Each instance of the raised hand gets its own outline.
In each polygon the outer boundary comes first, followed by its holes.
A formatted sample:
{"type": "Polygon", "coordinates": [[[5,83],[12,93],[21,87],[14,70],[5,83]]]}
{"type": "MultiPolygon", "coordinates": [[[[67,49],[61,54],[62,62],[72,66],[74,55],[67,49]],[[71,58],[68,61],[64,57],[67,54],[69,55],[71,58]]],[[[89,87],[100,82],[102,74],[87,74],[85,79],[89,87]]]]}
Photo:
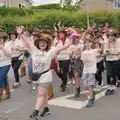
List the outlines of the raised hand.
{"type": "Polygon", "coordinates": [[[61,23],[62,22],[58,22],[58,27],[60,27],[61,23]]]}
{"type": "Polygon", "coordinates": [[[3,49],[3,45],[0,45],[0,49],[3,49]]]}
{"type": "Polygon", "coordinates": [[[23,30],[24,29],[20,26],[16,27],[16,30],[18,34],[21,34],[23,30]]]}
{"type": "Polygon", "coordinates": [[[21,37],[22,40],[25,41],[28,39],[25,35],[22,34],[21,37]]]}

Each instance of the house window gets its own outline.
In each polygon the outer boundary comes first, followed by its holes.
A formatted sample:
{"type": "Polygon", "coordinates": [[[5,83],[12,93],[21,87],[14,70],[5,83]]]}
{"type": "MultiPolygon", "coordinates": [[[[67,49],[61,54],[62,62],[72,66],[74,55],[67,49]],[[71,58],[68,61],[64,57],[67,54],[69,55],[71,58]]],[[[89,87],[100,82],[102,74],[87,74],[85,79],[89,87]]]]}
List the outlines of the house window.
{"type": "Polygon", "coordinates": [[[115,0],[114,3],[114,8],[118,8],[117,9],[119,8],[120,10],[120,0],[115,0]]]}
{"type": "Polygon", "coordinates": [[[19,4],[19,8],[25,8],[25,5],[21,4],[19,4]]]}
{"type": "Polygon", "coordinates": [[[23,7],[21,6],[23,5],[19,4],[19,8],[23,7]]]}
{"type": "Polygon", "coordinates": [[[10,7],[11,3],[10,5],[10,2],[6,2],[5,1],[4,6],[9,7],[10,7]]]}

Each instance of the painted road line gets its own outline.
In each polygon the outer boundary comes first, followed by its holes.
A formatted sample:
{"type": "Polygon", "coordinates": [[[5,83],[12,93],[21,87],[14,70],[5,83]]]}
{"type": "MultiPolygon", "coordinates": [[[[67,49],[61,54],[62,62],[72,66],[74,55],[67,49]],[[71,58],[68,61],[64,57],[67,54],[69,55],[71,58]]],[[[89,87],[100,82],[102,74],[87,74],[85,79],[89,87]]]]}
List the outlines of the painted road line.
{"type": "MultiPolygon", "coordinates": [[[[71,95],[68,95],[60,97],[50,100],[50,101],[60,99],[67,99],[74,96],[74,94],[69,94],[71,95]]],[[[81,91],[80,95],[81,94],[82,95],[88,93],[88,91],[81,91]]],[[[109,86],[105,85],[107,86],[103,86],[102,89],[105,89],[109,86]]]]}
{"type": "Polygon", "coordinates": [[[12,89],[11,88],[10,92],[14,92],[16,90],[12,89]]]}
{"type": "MultiPolygon", "coordinates": [[[[10,92],[14,92],[16,90],[12,89],[11,88],[10,92]]],[[[3,94],[5,94],[5,91],[3,91],[3,94]]]]}
{"type": "Polygon", "coordinates": [[[11,109],[8,109],[7,112],[6,110],[4,114],[9,114],[19,109],[25,105],[23,103],[19,103],[16,105],[17,106],[11,109]]]}
{"type": "MultiPolygon", "coordinates": [[[[70,100],[69,98],[74,96],[74,94],[70,94],[72,95],[68,95],[54,99],[49,101],[49,105],[53,105],[61,107],[72,108],[77,109],[81,109],[86,106],[86,105],[88,101],[89,100],[82,101],[70,100]]],[[[96,100],[97,100],[104,96],[106,91],[107,90],[105,90],[101,92],[96,95],[96,100]]],[[[83,92],[80,93],[83,94],[87,93],[87,91],[83,91],[83,92]]],[[[106,86],[105,86],[101,88],[103,88],[104,89],[108,87],[106,86]]]]}

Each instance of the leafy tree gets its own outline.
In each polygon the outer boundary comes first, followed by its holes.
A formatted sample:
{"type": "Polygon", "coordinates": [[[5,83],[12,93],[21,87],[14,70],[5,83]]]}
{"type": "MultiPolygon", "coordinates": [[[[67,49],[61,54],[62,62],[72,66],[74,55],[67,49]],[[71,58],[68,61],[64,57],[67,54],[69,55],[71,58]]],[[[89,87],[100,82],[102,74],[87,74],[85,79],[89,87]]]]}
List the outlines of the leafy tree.
{"type": "Polygon", "coordinates": [[[81,4],[83,0],[60,0],[61,7],[65,10],[71,10],[69,11],[79,10],[81,8],[81,4]]]}

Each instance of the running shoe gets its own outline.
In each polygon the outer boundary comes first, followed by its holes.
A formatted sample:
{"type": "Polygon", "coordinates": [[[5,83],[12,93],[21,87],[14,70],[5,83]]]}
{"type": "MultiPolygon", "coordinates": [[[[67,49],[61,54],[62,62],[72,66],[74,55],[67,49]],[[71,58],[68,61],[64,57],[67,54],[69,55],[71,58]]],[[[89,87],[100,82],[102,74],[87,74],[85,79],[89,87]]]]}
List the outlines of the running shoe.
{"type": "Polygon", "coordinates": [[[33,120],[38,120],[38,115],[36,111],[34,111],[30,116],[30,118],[35,119],[33,120]]]}
{"type": "Polygon", "coordinates": [[[13,88],[18,88],[20,86],[20,82],[15,82],[13,86],[13,88]]]}
{"type": "Polygon", "coordinates": [[[43,117],[48,116],[46,115],[50,115],[50,113],[48,108],[44,108],[44,109],[40,116],[43,117]]]}
{"type": "Polygon", "coordinates": [[[118,82],[116,86],[118,88],[120,88],[120,82],[118,82]]]}
{"type": "Polygon", "coordinates": [[[81,97],[80,96],[80,90],[81,92],[80,88],[81,87],[77,88],[76,89],[75,98],[81,97]]]}
{"type": "Polygon", "coordinates": [[[66,87],[64,85],[61,89],[61,92],[65,92],[66,91],[66,87]]]}
{"type": "Polygon", "coordinates": [[[27,83],[30,84],[33,82],[31,80],[27,80],[27,83]]]}
{"type": "Polygon", "coordinates": [[[73,79],[72,84],[75,85],[75,80],[74,81],[73,79]]]}
{"type": "Polygon", "coordinates": [[[96,92],[100,92],[102,89],[102,87],[101,86],[97,86],[96,88],[96,92]]]}
{"type": "Polygon", "coordinates": [[[86,106],[88,108],[92,107],[93,105],[94,107],[94,103],[92,99],[91,101],[89,98],[88,103],[86,106]]]}
{"type": "Polygon", "coordinates": [[[72,84],[72,80],[69,80],[67,84],[70,85],[72,84]]]}
{"type": "Polygon", "coordinates": [[[106,95],[111,95],[115,94],[115,90],[114,89],[112,90],[108,89],[105,94],[106,95]]]}

